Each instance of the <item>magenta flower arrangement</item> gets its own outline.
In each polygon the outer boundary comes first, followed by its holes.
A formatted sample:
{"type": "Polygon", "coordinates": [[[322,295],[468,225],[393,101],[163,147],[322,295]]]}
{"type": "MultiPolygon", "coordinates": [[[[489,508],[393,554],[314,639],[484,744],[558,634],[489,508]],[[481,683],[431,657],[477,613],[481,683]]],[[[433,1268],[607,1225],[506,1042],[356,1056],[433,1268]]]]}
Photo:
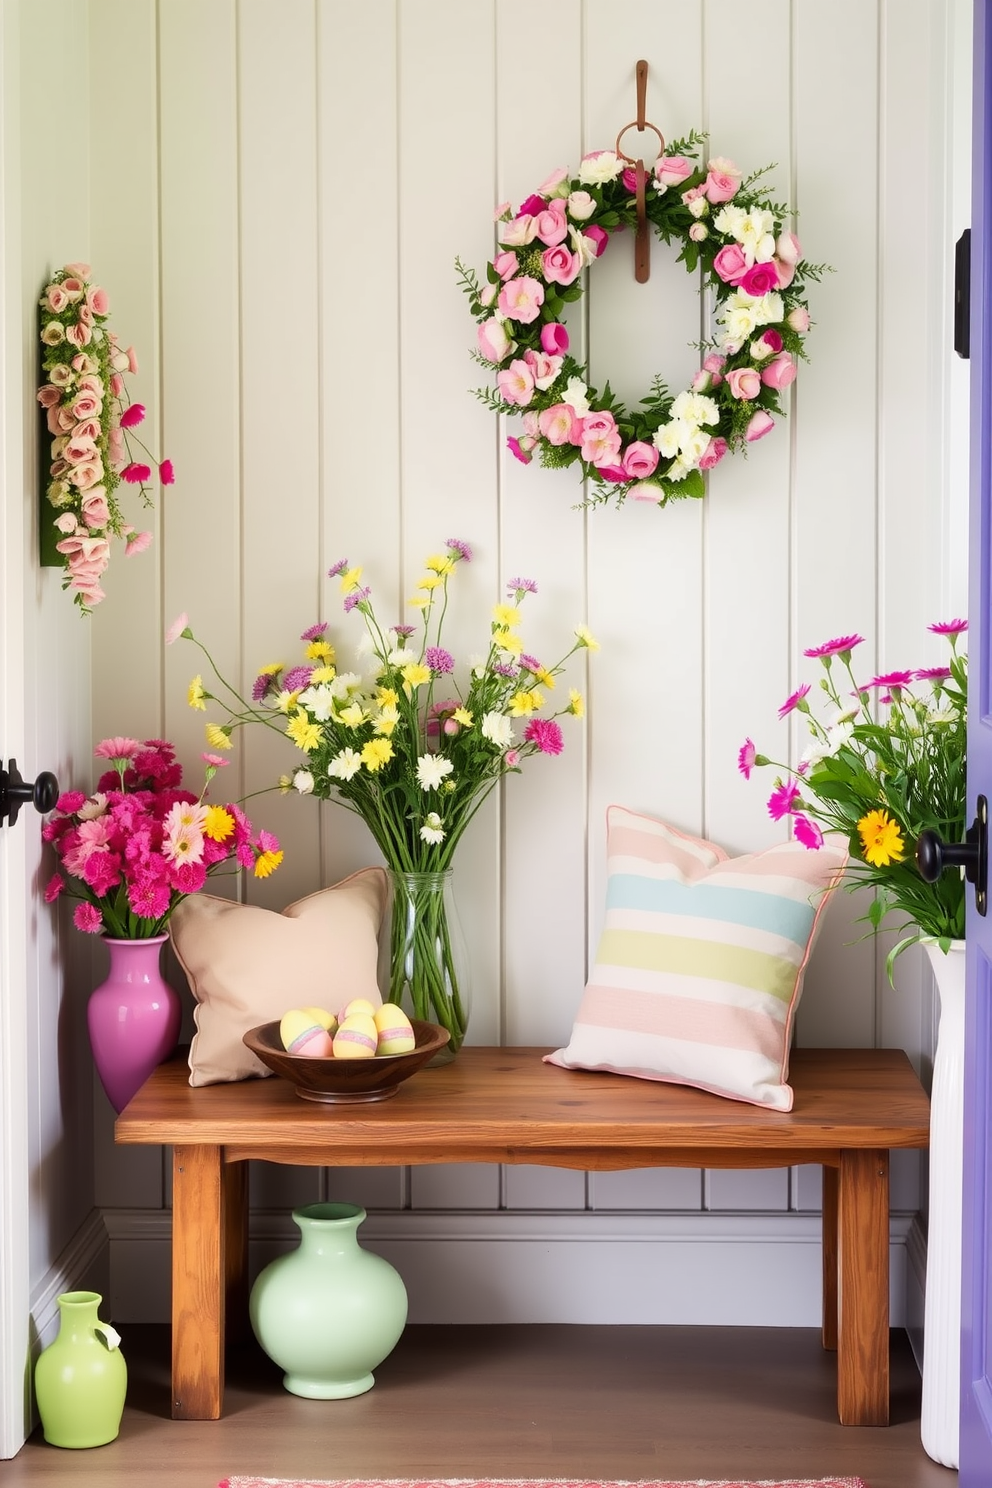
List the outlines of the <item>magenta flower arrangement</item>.
{"type": "Polygon", "coordinates": [[[505,599],[494,606],[482,650],[460,665],[442,639],[450,579],[472,556],[468,543],[450,538],[443,551],[428,557],[410,602],[419,623],[386,625],[378,618],[362,568],[340,560],[328,572],[340,585],[343,610],[364,620],[365,636],[352,671],[341,667],[324,621],[303,631],[304,655],[298,664],[274,663],[259,670],[249,699],[242,698],[219,673],[182,614],[170,629],[167,639],[190,638],[203,651],[224,696],[209,692],[198,675],[190,684],[189,701],[195,709],[218,703],[225,715],[205,725],[211,748],[229,748],[236,730],[260,722],[287,737],[303,757],[279,782],[285,790],[337,801],[363,819],[393,875],[396,900],[408,913],[394,914],[391,1001],[405,1001],[415,1018],[435,1019],[449,1029],[452,1050],[463,1041],[466,1019],[443,900],[430,880],[449,872],[458,842],[484,800],[506,775],[519,772],[528,756],[559,756],[565,744],[559,719],[584,715],[583,697],[573,687],[555,708],[552,700],[568,659],[578,651],[599,649],[586,626],[577,626],[565,656],[549,666],[526,650],[519,630],[522,604],[538,591],[530,577],[510,578],[505,599]]]}
{"type": "Polygon", "coordinates": [[[135,432],[145,417],[145,407],[128,399],[124,375],[138,371],[134,347],[122,349],[114,332],[107,327],[110,300],[106,290],[90,280],[90,265],[73,262],[55,273],[40,299],[40,331],[46,380],[37,393],[52,441],[46,497],[58,514],[53,520],[58,537],[55,547],[64,569],[63,588],[69,589],[84,615],[106,597],[100,581],[109,563],[112,538],[123,540],[127,557],[145,550],[153,540],[150,532],[138,530],[126,521],[116,495],[121,482],[135,486],[144,506],[151,506],[150,484],[155,466],[161,486],[173,484],[174,472],[170,459],[156,460],[135,432]],[[136,459],[132,442],[140,449],[136,459]]]}
{"type": "Polygon", "coordinates": [[[109,765],[91,796],[77,789],[63,793],[41,833],[55,850],[60,865],[45,889],[45,900],[51,904],[64,893],[79,900],[73,914],[77,929],[118,939],[144,939],[163,934],[179,900],[203,888],[208,877],[224,867],[250,870],[261,879],[277,869],[283,856],[276,838],[265,830],[256,832],[238,804],[209,805],[205,798],[210,781],[228,761],[219,755],[205,754],[205,784],[199,796],[182,787],[182,766],[176,761],[173,746],[165,741],[113,737],[98,744],[93,755],[109,765]]]}
{"type": "Polygon", "coordinates": [[[637,227],[639,189],[636,169],[614,151],[594,151],[583,158],[576,173],[557,168],[515,211],[508,202],[496,207],[497,249],[482,284],[473,270],[455,262],[477,326],[476,358],[490,371],[496,386],[476,393],[494,412],[522,415],[522,429],[506,441],[515,458],[529,464],[536,453],[547,468],[574,466],[591,483],[588,504],[631,498],[664,506],[672,498],[704,495],[704,475],[734,450],[743,450],[772,431],[804,352],[803,341],[810,326],[806,281],[819,279],[826,266],[808,262],[790,225],[790,210],[769,200],[758,184],[769,166],[747,176],[726,157],[698,158],[707,136],[695,132],[665,148],[641,183],[646,221],[664,243],[681,245],[678,258],[712,295],[714,335],[701,345],[701,366],[688,388],[672,393],[659,376],[635,407],[627,409],[606,384],[601,391],[590,384],[586,366],[575,358],[563,316],[582,295],[584,275],[611,245],[616,234],[637,227]]]}
{"type": "Polygon", "coordinates": [[[964,839],[966,807],[967,655],[957,649],[968,622],[958,619],[931,624],[930,631],[948,639],[951,654],[946,665],[890,671],[858,682],[852,657],[864,638],[857,634],[842,635],[803,652],[823,669],[819,684],[826,716],[818,717],[812,706],[811,684],[803,683],[780,705],[779,720],[795,715],[804,718],[810,737],[794,768],[759,753],[749,737],[739,749],[738,768],[747,780],[754,769],[769,766],[780,771],[766,806],[773,820],[789,821],[795,838],[811,851],[820,849],[825,831],[843,836],[850,846],[850,884],[867,884],[877,891],[866,918],[876,929],[891,911],[903,912],[909,934],[897,944],[889,960],[920,938],[935,939],[944,946],[965,934],[965,886],[958,873],[944,873],[936,883],[925,882],[915,865],[915,846],[926,828],[954,844],[964,839]]]}

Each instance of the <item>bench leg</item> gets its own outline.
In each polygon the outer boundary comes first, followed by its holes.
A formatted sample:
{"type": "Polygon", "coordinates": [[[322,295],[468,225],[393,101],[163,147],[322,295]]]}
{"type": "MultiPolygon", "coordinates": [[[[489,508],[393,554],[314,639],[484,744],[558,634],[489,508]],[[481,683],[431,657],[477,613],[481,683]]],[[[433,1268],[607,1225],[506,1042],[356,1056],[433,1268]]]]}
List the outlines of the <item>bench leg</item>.
{"type": "Polygon", "coordinates": [[[889,1414],[889,1166],[887,1150],[842,1150],[838,1178],[839,1313],[838,1326],[838,1412],[841,1425],[888,1425],[889,1414]]]}
{"type": "Polygon", "coordinates": [[[172,1268],[172,1415],[174,1419],[218,1419],[222,1413],[224,1379],[225,1263],[225,1231],[226,1187],[220,1146],[175,1146],[174,1152],[172,1268]]]}
{"type": "Polygon", "coordinates": [[[246,1342],[252,1337],[248,1309],[249,1292],[248,1278],[248,1163],[244,1161],[225,1165],[223,1171],[223,1180],[225,1188],[225,1227],[224,1232],[226,1285],[225,1328],[228,1343],[234,1345],[246,1342]]]}
{"type": "Polygon", "coordinates": [[[838,1308],[838,1184],[839,1174],[837,1168],[825,1163],[822,1167],[822,1343],[824,1350],[837,1350],[838,1308]]]}

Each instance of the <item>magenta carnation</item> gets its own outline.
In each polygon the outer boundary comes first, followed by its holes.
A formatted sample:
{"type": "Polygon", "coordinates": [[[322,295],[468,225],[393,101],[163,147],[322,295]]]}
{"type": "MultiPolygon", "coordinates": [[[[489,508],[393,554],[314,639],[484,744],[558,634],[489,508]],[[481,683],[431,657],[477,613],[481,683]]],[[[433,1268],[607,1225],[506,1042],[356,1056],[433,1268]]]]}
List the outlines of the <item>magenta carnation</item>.
{"type": "Polygon", "coordinates": [[[44,898],[46,903],[51,903],[55,901],[65,888],[65,881],[59,873],[55,873],[46,886],[44,893],[44,898]]]}
{"type": "Polygon", "coordinates": [[[160,481],[162,485],[170,485],[174,483],[175,479],[174,466],[170,458],[164,458],[159,465],[159,469],[160,481]]]}
{"type": "Polygon", "coordinates": [[[84,805],[87,798],[82,791],[69,791],[61,794],[56,804],[56,810],[62,813],[69,814],[75,813],[84,805]]]}
{"type": "Polygon", "coordinates": [[[95,906],[88,902],[82,902],[76,906],[73,916],[73,921],[76,928],[85,933],[97,934],[101,931],[103,924],[102,916],[95,906]]]}
{"type": "Polygon", "coordinates": [[[822,831],[816,823],[802,813],[796,813],[793,818],[793,829],[796,840],[809,850],[817,850],[822,847],[824,839],[822,831]]]}
{"type": "Polygon", "coordinates": [[[955,636],[967,631],[969,622],[965,619],[958,618],[948,622],[938,622],[927,626],[932,633],[949,636],[955,636]]]}
{"type": "Polygon", "coordinates": [[[913,679],[914,673],[910,670],[905,671],[896,671],[880,675],[873,678],[866,684],[867,687],[876,688],[902,688],[910,685],[913,679]]]}
{"type": "Polygon", "coordinates": [[[775,820],[780,820],[785,816],[792,813],[796,801],[800,796],[799,788],[795,781],[790,780],[779,784],[772,793],[767,804],[768,814],[775,820]]]}
{"type": "Polygon", "coordinates": [[[738,769],[745,779],[749,779],[756,760],[756,748],[751,738],[746,738],[738,753],[738,769]]]}
{"type": "Polygon", "coordinates": [[[146,412],[144,405],[135,403],[121,413],[119,422],[121,427],[126,429],[137,426],[144,420],[146,412]]]}
{"type": "Polygon", "coordinates": [[[563,749],[563,736],[559,725],[553,720],[544,720],[535,718],[530,720],[525,730],[524,736],[527,741],[535,744],[539,751],[546,754],[559,755],[563,749]]]}
{"type": "Polygon", "coordinates": [[[863,642],[864,638],[859,634],[851,634],[830,640],[816,647],[804,650],[803,655],[809,658],[826,658],[851,652],[855,647],[863,642]]]}
{"type": "Polygon", "coordinates": [[[149,481],[151,477],[151,469],[149,465],[132,462],[121,471],[121,478],[128,483],[142,484],[149,481]]]}
{"type": "Polygon", "coordinates": [[[790,695],[778,710],[778,717],[782,719],[799,706],[810,691],[810,684],[804,684],[790,695]]]}
{"type": "Polygon", "coordinates": [[[951,675],[951,668],[944,666],[937,666],[916,670],[913,674],[914,680],[927,681],[939,681],[948,679],[951,675]]]}

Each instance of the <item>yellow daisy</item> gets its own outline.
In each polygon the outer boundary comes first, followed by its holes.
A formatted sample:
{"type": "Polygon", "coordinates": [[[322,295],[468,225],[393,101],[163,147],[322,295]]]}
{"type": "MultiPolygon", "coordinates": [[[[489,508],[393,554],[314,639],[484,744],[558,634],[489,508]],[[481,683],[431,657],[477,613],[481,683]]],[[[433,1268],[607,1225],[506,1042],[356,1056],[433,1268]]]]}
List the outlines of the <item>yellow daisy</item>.
{"type": "Polygon", "coordinates": [[[442,580],[436,573],[429,573],[422,577],[418,584],[418,588],[430,591],[434,590],[442,584],[442,580]]]}
{"type": "Polygon", "coordinates": [[[902,860],[904,856],[904,843],[898,822],[893,819],[883,810],[874,810],[858,821],[857,827],[862,843],[866,862],[873,866],[883,867],[902,860]]]}
{"type": "Polygon", "coordinates": [[[377,692],[377,701],[381,708],[394,707],[398,702],[398,693],[393,689],[386,687],[380,687],[377,692]]]}
{"type": "Polygon", "coordinates": [[[433,555],[426,560],[425,567],[440,575],[448,575],[454,571],[454,562],[448,555],[433,555]]]}
{"type": "Polygon", "coordinates": [[[510,628],[519,620],[520,612],[517,606],[501,603],[494,605],[492,613],[494,626],[501,628],[510,628]]]}
{"type": "Polygon", "coordinates": [[[465,708],[459,707],[453,712],[452,718],[463,727],[467,728],[472,726],[474,721],[472,713],[465,708]]]}
{"type": "Polygon", "coordinates": [[[229,731],[209,721],[205,726],[205,733],[207,741],[213,749],[229,750],[233,747],[229,731]]]}
{"type": "Polygon", "coordinates": [[[575,628],[574,633],[580,644],[582,646],[592,651],[598,651],[600,646],[586,626],[580,626],[575,628]]]}
{"type": "Polygon", "coordinates": [[[259,854],[254,865],[254,876],[261,879],[267,878],[277,869],[284,857],[282,850],[276,851],[268,850],[259,854]]]}
{"type": "Polygon", "coordinates": [[[333,665],[317,666],[313,671],[310,678],[310,685],[316,686],[323,683],[332,681],[336,675],[336,671],[333,665]]]}
{"type": "Polygon", "coordinates": [[[500,629],[493,632],[492,640],[494,646],[511,654],[518,658],[522,651],[522,642],[519,636],[506,629],[500,629]]]}
{"type": "Polygon", "coordinates": [[[393,756],[393,747],[387,738],[376,738],[367,742],[361,752],[362,762],[370,772],[375,773],[385,765],[393,756]]]}
{"type": "Polygon", "coordinates": [[[335,652],[334,647],[322,640],[314,640],[309,643],[306,649],[305,655],[307,659],[319,660],[329,664],[335,661],[335,652]]]}
{"type": "Polygon", "coordinates": [[[206,712],[206,704],[204,700],[207,695],[204,690],[202,682],[202,676],[198,674],[190,682],[188,690],[188,704],[191,708],[206,712]]]}
{"type": "Polygon", "coordinates": [[[235,822],[233,816],[222,806],[208,806],[203,829],[204,834],[212,840],[218,842],[224,842],[231,836],[235,828],[235,822]]]}
{"type": "Polygon", "coordinates": [[[309,753],[318,748],[321,740],[321,731],[319,726],[311,721],[304,709],[298,709],[294,714],[286,729],[286,733],[301,750],[309,753]]]}
{"type": "Polygon", "coordinates": [[[584,717],[585,707],[583,696],[576,689],[570,689],[569,698],[569,706],[568,711],[577,717],[584,717]]]}
{"type": "Polygon", "coordinates": [[[363,569],[361,565],[348,569],[341,574],[340,579],[341,591],[346,594],[359,587],[363,569]]]}
{"type": "Polygon", "coordinates": [[[401,674],[404,680],[405,690],[409,696],[410,689],[426,684],[431,680],[431,672],[429,668],[421,663],[415,662],[404,666],[401,670],[401,674]]]}

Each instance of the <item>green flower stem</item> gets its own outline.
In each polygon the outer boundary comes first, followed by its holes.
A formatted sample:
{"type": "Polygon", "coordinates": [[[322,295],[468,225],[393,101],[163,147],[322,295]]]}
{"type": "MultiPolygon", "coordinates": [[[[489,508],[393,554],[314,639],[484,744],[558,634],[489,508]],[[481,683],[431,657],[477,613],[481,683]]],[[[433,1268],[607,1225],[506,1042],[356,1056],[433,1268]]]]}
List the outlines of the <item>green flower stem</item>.
{"type": "Polygon", "coordinates": [[[449,1031],[451,1053],[457,1052],[463,1042],[467,1025],[467,1012],[459,985],[459,970],[455,964],[445,897],[446,874],[442,873],[398,873],[393,870],[394,900],[391,927],[390,1001],[407,1008],[414,1018],[439,1024],[449,1031]]]}

